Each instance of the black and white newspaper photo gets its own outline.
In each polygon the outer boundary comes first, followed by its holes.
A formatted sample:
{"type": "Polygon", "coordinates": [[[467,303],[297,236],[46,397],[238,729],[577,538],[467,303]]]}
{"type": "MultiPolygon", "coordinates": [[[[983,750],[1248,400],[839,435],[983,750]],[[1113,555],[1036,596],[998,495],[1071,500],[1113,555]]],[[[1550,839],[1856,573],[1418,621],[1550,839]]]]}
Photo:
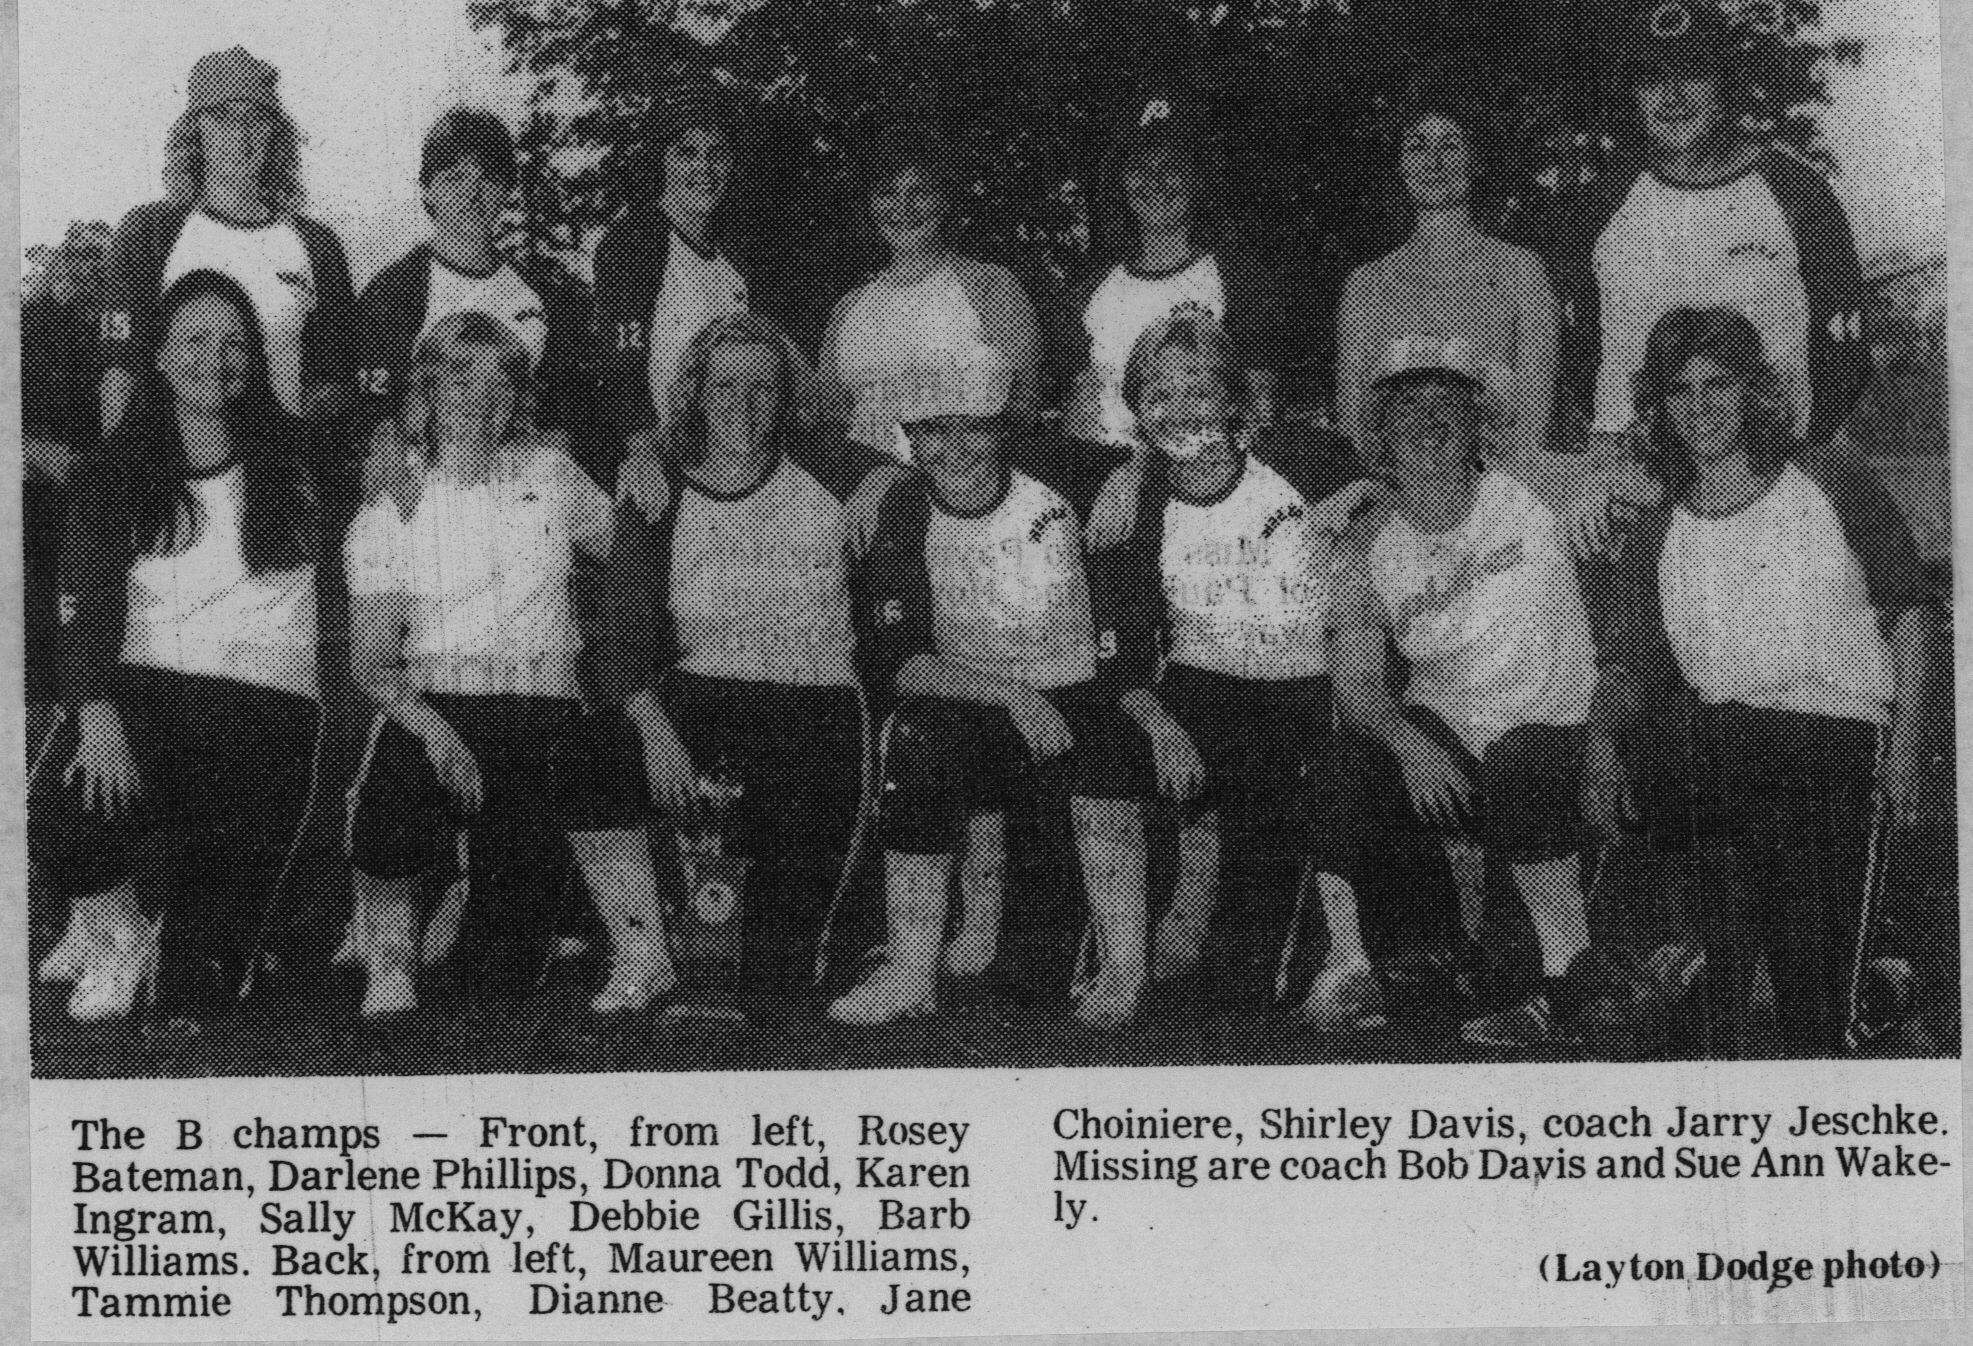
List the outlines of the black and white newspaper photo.
{"type": "Polygon", "coordinates": [[[44,1341],[779,1341],[1381,1328],[1400,1340],[1519,1341],[1655,1327],[1658,1341],[1955,1341],[1967,1326],[1955,526],[1950,278],[1973,238],[1948,187],[1953,55],[1973,60],[1973,14],[1943,0],[9,0],[19,282],[0,353],[19,470],[8,469],[5,930],[10,945],[9,1339],[44,1341]]]}

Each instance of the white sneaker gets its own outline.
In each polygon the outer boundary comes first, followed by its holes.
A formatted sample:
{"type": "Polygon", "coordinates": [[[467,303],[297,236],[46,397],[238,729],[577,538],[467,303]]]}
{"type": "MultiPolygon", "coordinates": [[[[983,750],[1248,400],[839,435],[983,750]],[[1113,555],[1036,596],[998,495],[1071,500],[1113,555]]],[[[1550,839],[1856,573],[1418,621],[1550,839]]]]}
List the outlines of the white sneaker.
{"type": "Polygon", "coordinates": [[[94,934],[88,910],[80,905],[71,905],[68,919],[60,939],[44,958],[37,970],[37,980],[42,983],[74,982],[83,974],[89,959],[88,947],[94,934]]]}
{"type": "Polygon", "coordinates": [[[647,935],[640,935],[626,941],[612,957],[611,980],[591,1001],[590,1009],[597,1014],[639,1012],[647,1008],[654,999],[671,991],[677,984],[676,972],[660,940],[647,935]]]}
{"type": "Polygon", "coordinates": [[[79,1022],[102,1022],[129,1017],[141,997],[147,1004],[155,995],[162,916],[155,919],[105,931],[78,977],[67,1006],[70,1016],[79,1022]]]}
{"type": "Polygon", "coordinates": [[[1356,1031],[1385,1026],[1388,1022],[1382,987],[1367,960],[1353,960],[1348,962],[1325,965],[1317,974],[1298,1014],[1300,1022],[1314,1031],[1324,1033],[1356,1031]]]}
{"type": "Polygon", "coordinates": [[[877,1027],[904,1019],[929,1015],[936,1011],[936,987],[932,977],[907,973],[887,963],[857,987],[836,999],[827,1009],[828,1018],[848,1026],[877,1027]]]}
{"type": "Polygon", "coordinates": [[[1121,1030],[1135,1019],[1140,1008],[1145,979],[1141,970],[1135,977],[1106,970],[1077,990],[1077,1018],[1089,1028],[1107,1032],[1121,1030]]]}

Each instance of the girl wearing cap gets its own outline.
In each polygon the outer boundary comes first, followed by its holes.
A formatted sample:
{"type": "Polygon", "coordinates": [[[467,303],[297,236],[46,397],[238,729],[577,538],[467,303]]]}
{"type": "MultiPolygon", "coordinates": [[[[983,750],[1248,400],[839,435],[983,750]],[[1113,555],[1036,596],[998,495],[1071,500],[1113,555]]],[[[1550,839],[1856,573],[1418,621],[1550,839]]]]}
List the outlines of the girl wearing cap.
{"type": "Polygon", "coordinates": [[[1740,310],[1754,323],[1789,396],[1797,434],[1810,446],[1825,443],[1848,414],[1870,372],[1870,350],[1863,327],[1864,285],[1852,229],[1826,180],[1813,166],[1748,129],[1758,109],[1748,81],[1736,70],[1737,52],[1752,35],[1706,0],[1667,0],[1643,6],[1618,33],[1612,60],[1633,102],[1644,141],[1641,165],[1599,177],[1583,195],[1561,273],[1565,302],[1564,363],[1572,396],[1587,409],[1591,436],[1611,441],[1633,428],[1632,380],[1643,363],[1646,340],[1661,316],[1677,307],[1723,304],[1740,310]]]}
{"type": "MultiPolygon", "coordinates": [[[[419,917],[432,876],[450,855],[454,829],[527,826],[565,832],[614,945],[610,981],[591,1003],[596,1012],[641,1010],[676,981],[663,935],[629,729],[619,715],[586,710],[576,672],[580,645],[568,584],[577,555],[607,556],[611,530],[610,501],[567,455],[558,436],[535,431],[527,414],[529,353],[508,325],[475,310],[445,318],[419,341],[403,412],[403,454],[354,521],[345,547],[352,600],[352,664],[378,711],[351,800],[350,843],[361,952],[370,974],[362,1014],[380,1018],[414,1009],[419,917]]],[[[483,904],[496,904],[475,843],[472,891],[483,904]]]]}
{"type": "Polygon", "coordinates": [[[1146,729],[1163,791],[1188,805],[1173,900],[1155,934],[1153,974],[1172,976],[1200,962],[1202,944],[1214,947],[1215,993],[1230,1000],[1268,997],[1298,886],[1281,868],[1321,871],[1315,882],[1329,934],[1329,953],[1303,1008],[1308,1023],[1327,1030],[1378,1022],[1381,992],[1364,951],[1354,891],[1332,864],[1310,850],[1326,844],[1309,815],[1311,792],[1330,771],[1329,593],[1334,541],[1374,493],[1344,442],[1278,422],[1249,435],[1240,422],[1245,390],[1223,331],[1209,316],[1187,310],[1156,324],[1140,337],[1125,368],[1122,391],[1144,441],[1157,453],[1147,466],[1138,529],[1119,557],[1149,618],[1123,624],[1153,636],[1132,646],[1139,659],[1119,704],[1146,729]],[[1223,853],[1228,903],[1214,911],[1223,853]],[[1250,450],[1250,439],[1273,440],[1267,462],[1250,450]]]}
{"type": "Polygon", "coordinates": [[[791,342],[763,319],[743,313],[711,321],[687,348],[672,395],[663,505],[653,519],[630,500],[620,505],[605,593],[610,635],[605,681],[638,730],[655,800],[680,816],[697,800],[696,781],[709,772],[742,786],[741,814],[731,848],[754,862],[743,944],[747,987],[784,996],[805,982],[844,872],[862,793],[865,721],[856,674],[847,571],[848,524],[841,498],[855,474],[824,486],[800,425],[804,370],[791,342]]]}
{"type": "Polygon", "coordinates": [[[155,985],[168,1012],[195,1019],[233,1002],[251,943],[295,841],[310,788],[318,729],[316,581],[320,537],[316,485],[297,425],[281,408],[270,385],[267,352],[250,296],[232,278],[201,270],[176,279],[157,305],[158,347],[105,453],[87,464],[70,505],[60,565],[62,683],[75,734],[48,758],[53,775],[33,811],[38,861],[73,902],[70,930],[40,969],[44,980],[73,980],[69,1011],[79,1021],[121,1018],[155,985]],[[171,883],[160,903],[134,885],[137,874],[171,883]]]}
{"type": "MultiPolygon", "coordinates": [[[[885,728],[881,791],[888,937],[883,965],[828,1009],[838,1022],[869,1027],[935,1011],[956,855],[975,818],[1000,813],[1013,791],[1034,788],[1067,798],[1098,954],[1098,974],[1081,990],[1078,1017],[1095,1028],[1116,1029],[1135,1017],[1146,978],[1145,847],[1139,796],[1147,766],[1141,732],[1116,706],[1113,682],[1100,674],[1123,644],[1084,560],[1078,521],[1062,496],[1007,464],[1005,441],[1013,374],[989,349],[925,382],[912,402],[897,406],[919,471],[887,495],[859,574],[856,602],[866,687],[894,712],[885,728]]],[[[968,972],[983,970],[996,957],[1001,915],[997,883],[968,889],[959,938],[968,972]]]]}
{"type": "MultiPolygon", "coordinates": [[[[1802,449],[1786,387],[1751,319],[1732,309],[1672,310],[1651,332],[1636,383],[1636,410],[1648,429],[1644,460],[1669,489],[1670,504],[1642,520],[1626,552],[1608,616],[1633,639],[1605,642],[1624,653],[1648,653],[1651,643],[1668,642],[1684,682],[1697,697],[1691,756],[1669,765],[1695,797],[1696,839],[1738,863],[1695,910],[1708,946],[1710,997],[1723,1025],[1746,1007],[1757,958],[1767,958],[1782,1036],[1793,1057],[1839,1054],[1853,1009],[1852,963],[1870,913],[1868,858],[1892,820],[1910,807],[1922,760],[1922,717],[1935,616],[1910,528],[1869,468],[1850,456],[1802,449]]],[[[1664,744],[1647,740],[1634,757],[1662,756],[1664,744]]]]}
{"type": "Polygon", "coordinates": [[[1394,341],[1410,336],[1463,342],[1486,378],[1499,419],[1489,429],[1489,458],[1504,459],[1547,448],[1555,389],[1557,306],[1542,263],[1534,254],[1488,235],[1475,222],[1474,200],[1481,173],[1473,139],[1477,119],[1446,107],[1427,105],[1411,110],[1399,120],[1397,171],[1411,220],[1408,236],[1395,249],[1354,269],[1347,278],[1337,314],[1337,422],[1354,444],[1372,445],[1370,382],[1377,362],[1394,341]]]}
{"type": "Polygon", "coordinates": [[[351,377],[355,367],[354,298],[345,252],[330,229],[296,211],[303,197],[298,171],[295,129],[281,106],[276,69],[238,47],[199,59],[188,78],[188,108],[171,129],[166,143],[165,200],[139,207],[123,220],[111,241],[108,294],[100,331],[105,370],[100,390],[105,433],[117,427],[163,336],[159,296],[179,278],[198,269],[231,276],[253,301],[257,323],[265,335],[270,380],[281,405],[292,415],[319,422],[347,413],[356,402],[351,377]]]}
{"type": "MultiPolygon", "coordinates": [[[[1335,689],[1346,722],[1363,740],[1354,819],[1365,831],[1343,848],[1346,855],[1368,840],[1368,828],[1393,828],[1438,839],[1456,870],[1474,870],[1482,853],[1506,861],[1540,943],[1543,980],[1521,1004],[1467,1024],[1464,1036],[1478,1046],[1553,1048],[1568,1046],[1580,995],[1568,975],[1591,945],[1582,878],[1578,799],[1584,743],[1599,676],[1589,623],[1554,513],[1516,479],[1484,465],[1479,453],[1480,377],[1424,345],[1412,360],[1386,370],[1372,388],[1381,463],[1398,489],[1391,505],[1352,531],[1335,596],[1335,689]],[[1386,663],[1392,641],[1408,666],[1396,695],[1386,663]]],[[[1478,925],[1478,909],[1462,912],[1470,936],[1478,925]]]]}
{"type": "Polygon", "coordinates": [[[837,302],[820,346],[819,369],[825,418],[843,423],[849,441],[889,454],[896,462],[868,479],[851,504],[860,534],[867,534],[879,501],[910,460],[897,409],[916,394],[929,373],[981,347],[993,349],[1013,372],[1014,386],[1009,413],[1019,425],[1031,420],[1039,404],[1040,333],[1034,310],[1018,281],[1003,267],[959,254],[948,240],[948,222],[960,195],[952,149],[935,131],[898,123],[883,132],[865,167],[871,217],[888,255],[880,270],[837,302]]]}
{"type": "Polygon", "coordinates": [[[1277,371],[1289,358],[1287,327],[1273,276],[1229,241],[1212,212],[1209,152],[1201,130],[1186,111],[1163,97],[1147,101],[1104,159],[1096,215],[1098,253],[1115,259],[1074,290],[1057,358],[1072,377],[1064,396],[1064,431],[1076,460],[1066,468],[1091,489],[1070,488],[1078,502],[1094,496],[1089,542],[1101,550],[1131,535],[1135,508],[1149,454],[1121,392],[1123,371],[1138,336],[1180,307],[1198,306],[1225,327],[1250,394],[1248,420],[1257,425],[1273,420],[1277,371]]]}

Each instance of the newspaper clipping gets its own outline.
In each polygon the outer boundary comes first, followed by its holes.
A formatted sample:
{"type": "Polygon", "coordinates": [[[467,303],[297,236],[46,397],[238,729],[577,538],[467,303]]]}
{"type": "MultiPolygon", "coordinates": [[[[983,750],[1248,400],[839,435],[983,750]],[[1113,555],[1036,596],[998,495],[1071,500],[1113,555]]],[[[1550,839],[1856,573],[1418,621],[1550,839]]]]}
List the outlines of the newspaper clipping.
{"type": "Polygon", "coordinates": [[[1927,1340],[1966,1316],[1946,163],[1938,0],[19,0],[20,699],[13,910],[28,1037],[25,1325],[36,1341],[777,1340],[1249,1329],[1714,1327],[1899,1321],[1927,1340]]]}

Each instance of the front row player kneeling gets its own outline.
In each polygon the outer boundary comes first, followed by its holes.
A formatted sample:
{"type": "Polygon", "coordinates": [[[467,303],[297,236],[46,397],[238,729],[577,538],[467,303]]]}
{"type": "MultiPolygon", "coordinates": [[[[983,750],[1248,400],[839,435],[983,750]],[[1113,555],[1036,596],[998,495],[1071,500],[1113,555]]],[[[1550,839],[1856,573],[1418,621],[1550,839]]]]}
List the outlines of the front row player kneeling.
{"type": "Polygon", "coordinates": [[[1579,787],[1598,683],[1597,662],[1581,594],[1552,511],[1514,478],[1480,464],[1481,383],[1450,346],[1400,342],[1373,390],[1375,427],[1396,498],[1354,530],[1336,585],[1336,688],[1347,725],[1369,740],[1355,794],[1358,849],[1377,825],[1437,834],[1456,870],[1472,870],[1470,847],[1507,864],[1540,944],[1543,981],[1520,1005],[1467,1023],[1466,1040],[1492,1047],[1565,1046],[1580,997],[1567,974],[1591,944],[1582,874],[1579,787]],[[1393,695],[1386,667],[1387,642],[1393,640],[1409,666],[1401,701],[1393,695]]]}
{"type": "MultiPolygon", "coordinates": [[[[373,465],[379,489],[352,524],[347,544],[354,674],[379,709],[351,801],[350,841],[356,911],[369,978],[362,1014],[380,1017],[415,1009],[420,917],[432,879],[446,862],[456,827],[525,826],[563,830],[613,939],[612,976],[591,1004],[597,1012],[642,1009],[676,981],[663,935],[631,729],[619,715],[590,713],[582,702],[576,664],[581,645],[568,586],[577,551],[606,557],[611,533],[611,503],[553,439],[533,429],[526,413],[529,354],[506,326],[476,311],[441,320],[418,344],[396,460],[373,465]]],[[[492,899],[486,876],[474,875],[474,896],[492,899]]]]}
{"type": "Polygon", "coordinates": [[[1278,423],[1252,435],[1239,424],[1247,390],[1220,325],[1204,310],[1184,309],[1140,335],[1123,372],[1122,389],[1141,436],[1153,449],[1136,512],[1140,525],[1122,549],[1123,592],[1134,597],[1120,626],[1149,638],[1124,641],[1121,705],[1147,729],[1163,791],[1186,802],[1172,901],[1157,929],[1153,975],[1175,975],[1207,958],[1216,994],[1232,1000],[1266,999],[1285,962],[1276,953],[1299,934],[1294,905],[1312,887],[1320,896],[1329,949],[1302,1008],[1302,1020],[1321,1031],[1369,1027],[1383,1021],[1381,989],[1364,951],[1354,889],[1321,852],[1325,837],[1308,813],[1316,776],[1329,770],[1332,717],[1327,641],[1335,539],[1377,491],[1340,440],[1278,423]]]}
{"type": "Polygon", "coordinates": [[[879,516],[858,593],[868,688],[896,707],[887,735],[882,801],[888,946],[885,963],[828,1009],[837,1022],[870,1026],[934,1011],[956,851],[970,815],[994,811],[1024,781],[1066,794],[1099,954],[1099,972],[1082,991],[1078,1016],[1093,1027],[1118,1028],[1136,1015],[1146,976],[1145,847],[1139,790],[1145,767],[1143,737],[1098,677],[1101,647],[1076,517],[1061,496],[1007,465],[1003,420],[1011,379],[1004,361],[982,348],[919,390],[904,427],[920,474],[892,489],[879,516]]]}

